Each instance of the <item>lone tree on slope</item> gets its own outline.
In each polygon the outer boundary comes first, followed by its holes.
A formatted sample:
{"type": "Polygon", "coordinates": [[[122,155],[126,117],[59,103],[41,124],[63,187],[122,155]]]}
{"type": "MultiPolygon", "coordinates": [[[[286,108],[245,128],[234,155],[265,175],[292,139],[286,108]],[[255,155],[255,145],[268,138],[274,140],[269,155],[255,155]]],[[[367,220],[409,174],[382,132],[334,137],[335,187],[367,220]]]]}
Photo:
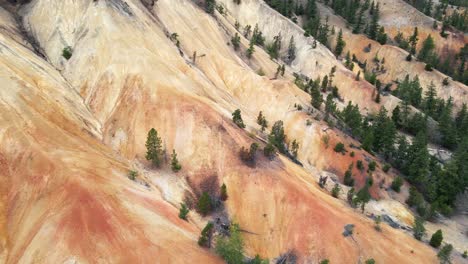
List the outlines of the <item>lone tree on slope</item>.
{"type": "Polygon", "coordinates": [[[163,153],[162,146],[162,142],[160,137],[158,137],[158,133],[153,127],[148,133],[146,144],[147,151],[146,155],[146,159],[152,162],[153,166],[160,167],[162,160],[163,153]]]}

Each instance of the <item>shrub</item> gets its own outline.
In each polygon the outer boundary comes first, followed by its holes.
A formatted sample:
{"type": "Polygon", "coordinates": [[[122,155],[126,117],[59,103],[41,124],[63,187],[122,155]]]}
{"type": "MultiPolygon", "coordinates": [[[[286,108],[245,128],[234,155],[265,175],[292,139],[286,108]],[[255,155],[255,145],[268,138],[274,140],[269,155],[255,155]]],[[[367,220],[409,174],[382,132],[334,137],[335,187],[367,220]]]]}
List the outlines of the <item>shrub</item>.
{"type": "Polygon", "coordinates": [[[366,264],[375,264],[376,263],[374,259],[371,258],[371,259],[366,260],[365,263],[366,264]]]}
{"type": "Polygon", "coordinates": [[[68,60],[72,57],[73,53],[73,51],[71,47],[69,46],[65,47],[62,51],[62,56],[67,60],[68,60]]]}
{"type": "Polygon", "coordinates": [[[437,255],[439,259],[441,264],[447,264],[451,263],[451,258],[450,256],[453,249],[453,247],[451,244],[447,244],[441,249],[437,255]]]}
{"type": "Polygon", "coordinates": [[[424,69],[426,70],[424,71],[433,71],[433,68],[431,64],[429,63],[426,64],[424,69]]]}
{"type": "Polygon", "coordinates": [[[248,164],[250,164],[254,165],[255,163],[255,155],[258,148],[258,144],[256,143],[252,143],[250,147],[250,149],[248,149],[244,147],[241,148],[240,152],[240,156],[241,160],[248,164]]]}
{"type": "Polygon", "coordinates": [[[133,170],[130,170],[128,176],[129,179],[133,181],[135,181],[137,176],[138,176],[138,172],[133,170]]]}
{"type": "Polygon", "coordinates": [[[220,198],[222,201],[226,201],[228,197],[227,190],[227,188],[225,184],[223,183],[222,187],[221,185],[220,194],[220,198]]]}
{"type": "Polygon", "coordinates": [[[276,152],[275,148],[272,143],[267,143],[267,144],[264,148],[264,155],[270,159],[273,159],[276,154],[276,152]]]}
{"type": "Polygon", "coordinates": [[[203,247],[210,247],[211,238],[212,234],[213,227],[214,227],[213,223],[209,222],[208,222],[204,229],[202,231],[198,241],[198,244],[203,247]]]}
{"type": "Polygon", "coordinates": [[[385,164],[382,169],[386,174],[390,169],[391,167],[389,164],[385,164]]]}
{"type": "Polygon", "coordinates": [[[345,147],[343,143],[340,142],[336,144],[334,148],[335,153],[336,152],[343,153],[345,152],[345,147]]]}
{"type": "Polygon", "coordinates": [[[376,165],[377,165],[375,161],[371,161],[368,166],[368,170],[371,171],[375,171],[376,167],[376,165]]]}
{"type": "Polygon", "coordinates": [[[247,263],[252,264],[268,264],[269,262],[269,260],[267,259],[263,259],[257,254],[254,259],[253,259],[249,262],[247,263]]]}
{"type": "Polygon", "coordinates": [[[187,220],[187,216],[189,212],[189,210],[185,204],[186,203],[181,203],[181,207],[179,213],[179,218],[184,219],[182,220],[187,220]]]}
{"type": "Polygon", "coordinates": [[[432,247],[437,248],[441,245],[443,239],[443,235],[441,230],[439,229],[433,234],[430,240],[430,243],[429,243],[432,247]]]}
{"type": "Polygon", "coordinates": [[[339,192],[340,194],[341,189],[338,183],[336,183],[331,192],[332,196],[336,198],[340,197],[339,196],[339,192]]]}
{"type": "Polygon", "coordinates": [[[327,259],[323,259],[325,260],[321,260],[320,263],[321,264],[328,264],[331,262],[327,259]]]}
{"type": "Polygon", "coordinates": [[[355,157],[355,152],[353,150],[350,154],[350,157],[355,157]]]}
{"type": "Polygon", "coordinates": [[[322,141],[324,144],[326,149],[327,148],[329,147],[329,142],[330,138],[329,135],[323,135],[322,137],[322,141]]]}
{"type": "Polygon", "coordinates": [[[401,189],[402,184],[403,186],[403,181],[402,177],[398,176],[397,176],[393,181],[391,185],[391,187],[394,191],[399,193],[401,189]]]}
{"type": "Polygon", "coordinates": [[[212,203],[210,195],[206,192],[203,192],[201,196],[198,201],[197,205],[197,209],[200,214],[204,216],[208,215],[211,211],[212,210],[212,206],[211,203],[212,203]]]}
{"type": "Polygon", "coordinates": [[[230,229],[230,237],[218,237],[216,244],[216,253],[222,257],[228,264],[234,264],[243,263],[243,258],[244,258],[243,254],[244,250],[243,249],[244,244],[240,232],[238,224],[231,224],[230,229]]]}
{"type": "Polygon", "coordinates": [[[422,218],[418,217],[416,217],[416,218],[413,225],[413,235],[417,240],[421,240],[424,235],[425,235],[426,231],[426,230],[424,226],[424,221],[422,218]]]}
{"type": "Polygon", "coordinates": [[[462,257],[466,259],[467,257],[468,259],[468,251],[465,250],[462,255],[462,257]]]}
{"type": "Polygon", "coordinates": [[[449,84],[449,80],[447,76],[446,79],[445,77],[442,83],[445,87],[446,86],[449,84]]]}
{"type": "Polygon", "coordinates": [[[364,169],[364,166],[362,160],[358,160],[357,163],[357,168],[361,171],[365,170],[364,169]]]}
{"type": "Polygon", "coordinates": [[[354,186],[354,180],[352,174],[353,164],[352,162],[348,168],[348,169],[345,173],[343,183],[344,181],[344,184],[351,187],[354,186]]]}
{"type": "Polygon", "coordinates": [[[375,223],[374,227],[377,231],[381,232],[381,230],[382,230],[380,225],[382,221],[382,219],[380,215],[378,216],[374,219],[374,223],[375,223]]]}

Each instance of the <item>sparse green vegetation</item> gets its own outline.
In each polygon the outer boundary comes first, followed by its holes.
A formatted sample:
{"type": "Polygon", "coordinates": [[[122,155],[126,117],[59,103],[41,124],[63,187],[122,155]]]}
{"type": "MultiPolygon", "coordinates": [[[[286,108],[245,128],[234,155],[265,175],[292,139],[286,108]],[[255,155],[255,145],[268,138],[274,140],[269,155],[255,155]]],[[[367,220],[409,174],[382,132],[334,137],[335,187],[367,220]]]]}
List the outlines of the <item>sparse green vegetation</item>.
{"type": "Polygon", "coordinates": [[[334,148],[334,151],[338,153],[342,153],[342,154],[346,152],[344,144],[341,142],[340,142],[336,144],[334,148]]]}
{"type": "Polygon", "coordinates": [[[128,174],[128,178],[133,181],[135,181],[137,176],[138,176],[138,172],[133,170],[130,170],[128,174]]]}
{"type": "Polygon", "coordinates": [[[184,219],[182,220],[187,220],[187,216],[189,212],[189,210],[186,205],[185,203],[181,203],[181,206],[179,212],[179,218],[184,219]]]}
{"type": "Polygon", "coordinates": [[[340,194],[341,189],[340,185],[337,183],[336,183],[331,192],[332,196],[336,198],[340,197],[339,196],[339,192],[340,194]]]}
{"type": "Polygon", "coordinates": [[[244,256],[243,255],[244,251],[243,246],[244,248],[244,243],[242,238],[240,232],[238,224],[232,223],[229,229],[230,233],[230,237],[219,237],[216,242],[216,253],[222,257],[226,262],[228,264],[239,264],[243,263],[244,256]]]}
{"type": "Polygon", "coordinates": [[[62,51],[62,56],[67,60],[68,60],[72,57],[73,53],[73,51],[71,47],[69,46],[65,47],[62,51]]]}

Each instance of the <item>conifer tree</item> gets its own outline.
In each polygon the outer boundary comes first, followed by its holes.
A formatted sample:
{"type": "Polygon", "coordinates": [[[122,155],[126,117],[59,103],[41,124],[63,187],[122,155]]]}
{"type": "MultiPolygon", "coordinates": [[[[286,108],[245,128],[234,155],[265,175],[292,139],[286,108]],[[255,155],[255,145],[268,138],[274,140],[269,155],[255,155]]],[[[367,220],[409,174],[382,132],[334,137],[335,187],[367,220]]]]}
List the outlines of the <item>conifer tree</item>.
{"type": "Polygon", "coordinates": [[[158,133],[153,127],[148,133],[146,144],[147,151],[146,156],[147,161],[151,161],[154,166],[159,167],[161,166],[163,153],[162,146],[162,142],[160,137],[158,137],[158,133]]]}
{"type": "Polygon", "coordinates": [[[440,246],[443,239],[443,235],[441,230],[439,229],[433,234],[430,240],[430,245],[435,248],[438,248],[440,246]]]}
{"type": "Polygon", "coordinates": [[[189,210],[185,204],[183,203],[181,203],[181,207],[179,213],[179,218],[180,218],[187,221],[187,216],[189,212],[189,210]]]}
{"type": "Polygon", "coordinates": [[[268,123],[265,117],[262,112],[263,111],[260,111],[258,116],[257,119],[257,124],[261,126],[261,131],[264,132],[268,125],[268,123]]]}
{"type": "Polygon", "coordinates": [[[413,227],[413,235],[417,240],[421,240],[424,235],[425,235],[426,231],[425,227],[424,226],[424,220],[422,219],[423,218],[417,217],[414,222],[413,227]]]}
{"type": "Polygon", "coordinates": [[[232,119],[235,124],[239,127],[241,128],[245,128],[245,124],[243,122],[240,109],[236,109],[232,114],[232,119]]]}
{"type": "Polygon", "coordinates": [[[178,158],[177,160],[177,155],[174,149],[173,148],[173,152],[171,156],[171,167],[172,171],[176,172],[180,171],[182,167],[179,163],[178,158]]]}
{"type": "Polygon", "coordinates": [[[227,190],[227,188],[225,184],[223,183],[222,187],[221,185],[220,194],[220,198],[222,201],[226,201],[228,197],[227,190]]]}
{"type": "Polygon", "coordinates": [[[335,49],[335,53],[338,57],[339,56],[341,55],[343,51],[345,46],[346,46],[346,42],[343,39],[343,33],[341,28],[338,34],[337,41],[335,49]]]}
{"type": "Polygon", "coordinates": [[[206,192],[203,192],[201,196],[198,201],[197,205],[197,209],[200,214],[204,216],[205,216],[210,213],[212,209],[211,202],[212,202],[211,199],[210,195],[206,192]]]}
{"type": "Polygon", "coordinates": [[[435,55],[434,53],[435,45],[434,41],[431,35],[429,35],[424,41],[422,45],[421,49],[418,55],[418,59],[425,62],[432,63],[435,55]]]}
{"type": "Polygon", "coordinates": [[[294,40],[294,36],[291,36],[288,48],[288,62],[290,63],[295,60],[296,56],[296,48],[294,40]]]}

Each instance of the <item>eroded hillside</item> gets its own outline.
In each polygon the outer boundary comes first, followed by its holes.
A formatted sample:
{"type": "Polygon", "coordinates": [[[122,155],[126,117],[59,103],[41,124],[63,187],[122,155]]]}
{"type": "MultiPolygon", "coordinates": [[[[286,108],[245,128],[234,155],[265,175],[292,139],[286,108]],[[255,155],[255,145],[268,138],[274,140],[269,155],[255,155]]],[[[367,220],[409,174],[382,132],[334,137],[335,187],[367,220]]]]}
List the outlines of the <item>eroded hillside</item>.
{"type": "MultiPolygon", "coordinates": [[[[314,78],[328,74],[333,66],[337,67],[335,81],[344,100],[358,103],[362,112],[377,112],[382,104],[391,110],[400,100],[392,96],[384,97],[381,104],[374,103],[373,86],[364,80],[355,80],[355,73],[349,70],[323,45],[311,50],[313,38],[304,36],[303,30],[258,0],[243,0],[240,6],[229,0],[217,1],[227,8],[227,14],[207,14],[198,4],[188,0],[139,1],[135,0],[34,0],[24,5],[1,3],[6,8],[0,8],[0,168],[0,263],[222,263],[222,259],[211,250],[200,247],[197,242],[201,230],[212,217],[203,217],[191,209],[187,222],[178,217],[180,204],[189,196],[199,196],[207,182],[217,185],[226,184],[229,197],[225,203],[226,214],[244,230],[245,255],[252,258],[257,254],[273,262],[289,250],[296,253],[299,263],[316,263],[327,258],[333,263],[353,263],[373,258],[379,263],[437,263],[436,251],[402,231],[383,224],[383,232],[375,231],[374,221],[318,186],[317,180],[326,171],[333,172],[337,182],[341,180],[350,163],[374,158],[380,165],[374,174],[374,180],[388,187],[395,174],[384,173],[378,158],[361,149],[353,149],[353,157],[332,151],[336,143],[359,145],[356,140],[311,115],[310,95],[295,85],[293,74],[298,73],[314,78]],[[282,60],[271,60],[266,52],[258,46],[251,60],[244,55],[250,41],[241,35],[241,50],[236,52],[231,42],[236,21],[243,26],[257,24],[269,42],[280,31],[285,41],[294,35],[298,55],[280,78],[276,72],[282,60]],[[239,149],[255,142],[264,148],[268,132],[261,132],[256,120],[261,110],[271,125],[281,119],[289,141],[299,140],[299,148],[296,163],[283,154],[269,160],[258,152],[256,166],[248,166],[239,159],[239,149]],[[173,173],[168,165],[156,169],[145,158],[147,133],[152,128],[156,128],[168,152],[176,151],[183,170],[173,173]],[[239,108],[247,128],[241,129],[232,122],[230,113],[239,108]],[[355,224],[354,236],[343,237],[344,226],[355,224]],[[135,180],[127,179],[130,169],[139,172],[135,180]],[[68,47],[72,51],[68,60],[63,52],[68,47]]],[[[388,192],[375,183],[369,190],[374,198],[392,199],[388,192]]],[[[366,185],[366,173],[354,168],[357,190],[366,185]]],[[[409,209],[401,205],[401,222],[411,226],[412,219],[409,209]]],[[[461,253],[466,238],[453,244],[461,253]]],[[[466,98],[457,93],[459,102],[466,102],[466,98]]],[[[340,109],[345,104],[337,100],[340,109]]],[[[346,201],[344,190],[340,197],[346,201]]]]}

